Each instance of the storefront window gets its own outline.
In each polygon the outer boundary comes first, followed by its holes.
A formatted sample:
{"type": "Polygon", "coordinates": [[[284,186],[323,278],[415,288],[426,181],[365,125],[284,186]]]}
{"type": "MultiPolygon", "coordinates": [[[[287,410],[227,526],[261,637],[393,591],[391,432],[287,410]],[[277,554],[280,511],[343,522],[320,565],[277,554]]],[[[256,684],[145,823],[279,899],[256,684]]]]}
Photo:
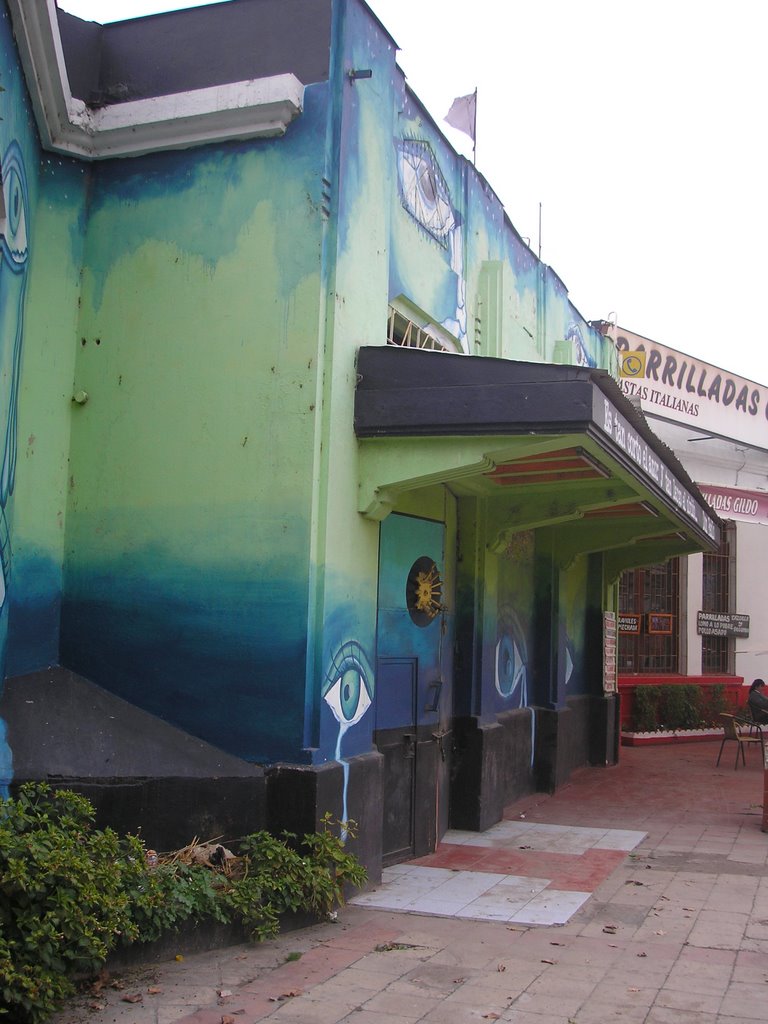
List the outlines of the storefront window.
{"type": "Polygon", "coordinates": [[[673,674],[679,672],[679,558],[642,569],[626,571],[621,578],[619,588],[620,639],[619,644],[619,671],[625,673],[648,674],[673,674]]]}
{"type": "MultiPolygon", "coordinates": [[[[708,612],[730,612],[730,548],[728,534],[724,531],[723,540],[717,553],[703,555],[702,610],[708,612]]],[[[728,672],[732,643],[729,637],[702,636],[702,673],[707,674],[724,674],[728,672]]]]}

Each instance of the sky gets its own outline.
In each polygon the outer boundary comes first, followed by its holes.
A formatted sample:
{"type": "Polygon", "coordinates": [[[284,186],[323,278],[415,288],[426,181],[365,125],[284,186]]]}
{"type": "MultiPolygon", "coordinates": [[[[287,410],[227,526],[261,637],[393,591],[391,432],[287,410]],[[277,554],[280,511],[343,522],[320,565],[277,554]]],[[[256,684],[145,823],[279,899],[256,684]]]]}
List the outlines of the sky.
{"type": "MultiPolygon", "coordinates": [[[[368,0],[401,49],[397,59],[410,84],[456,149],[472,158],[471,139],[442,122],[454,98],[478,90],[476,165],[503,203],[512,224],[563,280],[574,304],[587,320],[602,319],[768,386],[768,317],[763,307],[767,287],[768,199],[764,134],[768,71],[764,42],[768,28],[768,4],[758,0],[646,0],[641,4],[618,0],[368,0]]],[[[208,0],[59,0],[59,5],[80,17],[101,22],[204,3],[208,0]]]]}

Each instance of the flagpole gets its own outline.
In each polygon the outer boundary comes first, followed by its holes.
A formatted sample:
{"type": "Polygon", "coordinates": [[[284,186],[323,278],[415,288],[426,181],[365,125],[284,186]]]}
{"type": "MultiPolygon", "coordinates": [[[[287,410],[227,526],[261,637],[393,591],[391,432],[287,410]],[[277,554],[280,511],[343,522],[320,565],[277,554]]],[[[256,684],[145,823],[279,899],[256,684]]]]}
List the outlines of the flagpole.
{"type": "Polygon", "coordinates": [[[473,130],[473,165],[476,166],[476,141],[477,133],[476,129],[477,125],[477,88],[476,86],[474,93],[475,100],[474,105],[473,130]]]}

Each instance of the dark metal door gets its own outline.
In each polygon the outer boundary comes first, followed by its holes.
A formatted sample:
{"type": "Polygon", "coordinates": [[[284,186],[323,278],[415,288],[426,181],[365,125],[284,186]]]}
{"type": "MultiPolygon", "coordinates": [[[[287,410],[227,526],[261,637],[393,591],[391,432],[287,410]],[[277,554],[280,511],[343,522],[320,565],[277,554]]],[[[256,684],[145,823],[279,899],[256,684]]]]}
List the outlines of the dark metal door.
{"type": "Polygon", "coordinates": [[[377,646],[377,692],[374,740],[384,759],[383,852],[386,865],[431,851],[447,825],[447,735],[442,725],[450,709],[449,681],[443,677],[443,656],[445,628],[443,582],[444,524],[392,513],[381,525],[378,603],[377,646]]]}
{"type": "Polygon", "coordinates": [[[378,664],[378,684],[387,696],[386,712],[377,717],[376,744],[384,759],[383,847],[384,865],[395,863],[414,855],[414,824],[417,743],[416,738],[415,711],[417,666],[415,659],[381,658],[378,664]],[[395,726],[386,727],[390,722],[398,722],[395,726]]]}

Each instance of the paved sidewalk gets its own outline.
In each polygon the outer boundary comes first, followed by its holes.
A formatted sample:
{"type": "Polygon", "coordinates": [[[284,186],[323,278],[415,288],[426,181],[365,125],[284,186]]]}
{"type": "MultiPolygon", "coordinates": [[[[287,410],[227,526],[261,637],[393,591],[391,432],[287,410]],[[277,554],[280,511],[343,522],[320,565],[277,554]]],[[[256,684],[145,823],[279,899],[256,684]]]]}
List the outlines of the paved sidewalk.
{"type": "Polygon", "coordinates": [[[382,885],[351,900],[354,905],[476,920],[489,920],[531,925],[564,925],[587,901],[594,891],[645,837],[644,832],[537,823],[518,819],[502,821],[482,834],[450,830],[434,854],[383,870],[382,885]]]}
{"type": "MultiPolygon", "coordinates": [[[[438,869],[467,872],[467,856],[483,871],[482,859],[500,848],[515,876],[528,877],[526,855],[542,863],[559,851],[521,851],[533,822],[561,828],[537,830],[539,836],[559,837],[585,899],[563,926],[547,926],[351,906],[341,910],[338,921],[294,932],[259,946],[241,946],[137,970],[74,1003],[54,1019],[54,1024],[242,1024],[267,1019],[274,1024],[386,1024],[422,1021],[448,1024],[499,1020],[516,1024],[741,1024],[768,1019],[768,835],[761,832],[763,771],[756,756],[735,772],[730,755],[715,769],[719,742],[651,748],[624,748],[618,768],[582,770],[555,796],[534,795],[508,808],[497,841],[486,833],[448,846],[473,848],[475,853],[441,848],[432,858],[460,858],[438,869]],[[600,880],[586,863],[598,850],[571,846],[574,836],[614,833],[646,833],[630,853],[628,846],[606,850],[614,858],[600,880]],[[581,876],[576,868],[581,857],[587,857],[581,876]]],[[[548,870],[543,876],[558,886],[564,877],[548,870]]]]}

